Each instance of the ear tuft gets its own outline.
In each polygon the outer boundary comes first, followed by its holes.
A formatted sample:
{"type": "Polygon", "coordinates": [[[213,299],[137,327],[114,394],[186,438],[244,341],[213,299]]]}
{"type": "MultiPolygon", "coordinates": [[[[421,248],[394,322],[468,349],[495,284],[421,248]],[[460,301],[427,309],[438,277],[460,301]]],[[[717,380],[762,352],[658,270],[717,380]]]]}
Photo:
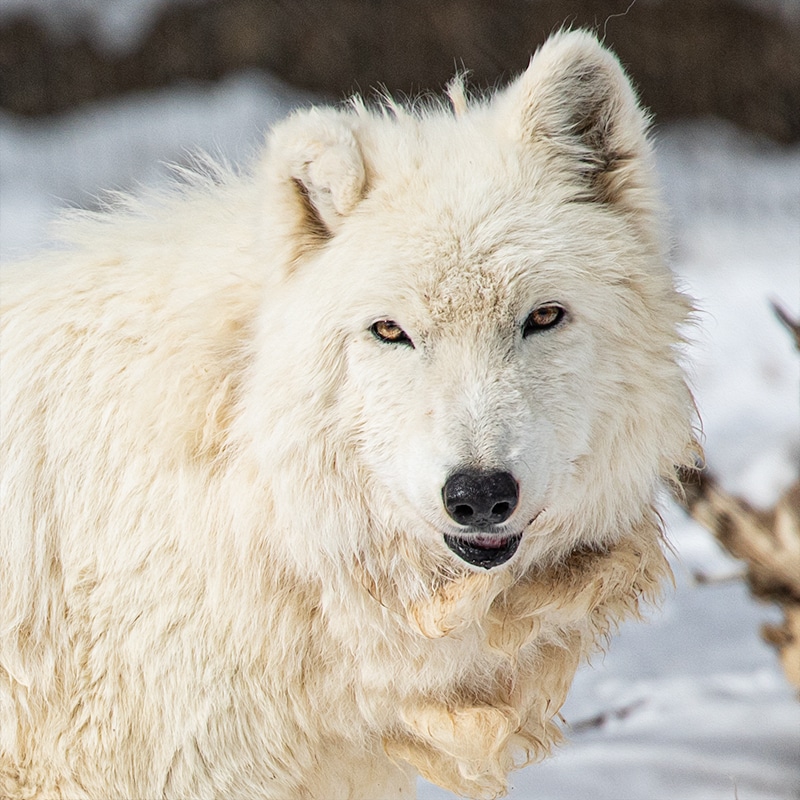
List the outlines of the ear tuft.
{"type": "Polygon", "coordinates": [[[640,107],[632,87],[616,57],[602,46],[593,35],[583,31],[556,34],[548,40],[534,56],[527,71],[509,87],[501,101],[506,104],[506,114],[511,114],[511,130],[522,142],[540,146],[575,176],[580,199],[610,203],[624,203],[627,189],[638,189],[646,178],[649,147],[647,140],[648,116],[640,107]]]}
{"type": "Polygon", "coordinates": [[[333,235],[364,195],[366,180],[364,161],[354,133],[352,120],[346,114],[333,110],[312,109],[294,115],[275,129],[272,140],[270,159],[279,171],[279,178],[292,184],[305,213],[308,231],[323,236],[333,235]]]}

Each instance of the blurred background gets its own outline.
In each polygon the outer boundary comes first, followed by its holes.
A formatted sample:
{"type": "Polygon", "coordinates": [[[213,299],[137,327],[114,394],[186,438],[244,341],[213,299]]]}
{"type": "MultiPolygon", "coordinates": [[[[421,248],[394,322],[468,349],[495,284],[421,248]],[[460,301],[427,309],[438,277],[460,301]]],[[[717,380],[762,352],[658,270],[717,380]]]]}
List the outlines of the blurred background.
{"type": "MultiPolygon", "coordinates": [[[[0,261],[9,262],[51,242],[50,223],[65,206],[96,207],[104,190],[132,190],[170,180],[168,164],[188,164],[198,149],[245,166],[272,123],[300,104],[332,102],[381,87],[401,98],[440,90],[456,70],[466,69],[478,90],[500,86],[525,67],[531,54],[550,32],[562,26],[591,28],[617,52],[653,115],[657,162],[665,199],[664,223],[677,280],[698,304],[698,319],[685,353],[702,420],[708,466],[722,487],[760,513],[771,512],[800,473],[800,360],[789,335],[768,305],[775,300],[796,320],[800,315],[800,0],[284,0],[3,0],[0,4],[0,261]]],[[[522,770],[512,781],[515,800],[796,800],[800,799],[800,707],[796,691],[760,629],[784,623],[783,607],[755,600],[747,586],[747,565],[728,556],[709,533],[667,497],[662,501],[677,585],[647,625],[625,625],[606,654],[581,671],[563,712],[569,743],[549,762],[522,770]]],[[[452,796],[420,781],[421,800],[444,800],[452,796]]]]}
{"type": "Polygon", "coordinates": [[[800,139],[800,3],[796,0],[466,0],[372,0],[81,0],[4,0],[0,31],[0,106],[21,115],[40,115],[67,110],[88,102],[136,90],[160,88],[189,80],[213,81],[245,68],[261,68],[297,86],[334,98],[381,84],[394,93],[414,94],[443,86],[457,67],[466,66],[478,87],[493,85],[525,67],[532,52],[554,28],[564,25],[595,28],[628,67],[646,103],[660,120],[714,114],[786,144],[800,139]]]}

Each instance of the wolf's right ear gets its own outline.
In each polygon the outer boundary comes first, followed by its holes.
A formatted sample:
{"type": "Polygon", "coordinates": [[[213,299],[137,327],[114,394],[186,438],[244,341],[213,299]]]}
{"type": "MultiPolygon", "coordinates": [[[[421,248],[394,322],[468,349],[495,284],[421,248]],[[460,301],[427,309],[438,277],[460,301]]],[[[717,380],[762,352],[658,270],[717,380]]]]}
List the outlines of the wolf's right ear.
{"type": "Polygon", "coordinates": [[[532,58],[529,68],[498,97],[497,103],[505,129],[517,140],[542,152],[576,187],[578,199],[610,204],[633,210],[641,210],[642,192],[649,184],[649,145],[647,140],[648,116],[641,108],[629,80],[616,57],[591,34],[583,30],[557,34],[549,39],[532,58]]]}
{"type": "Polygon", "coordinates": [[[296,113],[275,127],[271,135],[265,166],[273,194],[271,200],[279,206],[269,211],[271,216],[277,215],[283,222],[284,233],[292,238],[299,251],[304,251],[333,236],[364,195],[366,186],[365,164],[354,131],[353,120],[343,113],[328,109],[311,109],[296,113]]]}

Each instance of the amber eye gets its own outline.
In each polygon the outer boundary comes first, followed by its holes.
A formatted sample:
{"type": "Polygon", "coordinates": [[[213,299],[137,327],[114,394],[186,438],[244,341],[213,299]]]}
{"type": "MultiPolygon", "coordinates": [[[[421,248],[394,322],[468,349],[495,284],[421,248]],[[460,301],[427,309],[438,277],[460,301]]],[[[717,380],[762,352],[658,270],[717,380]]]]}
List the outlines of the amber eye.
{"type": "Polygon", "coordinates": [[[400,326],[392,320],[380,320],[372,324],[370,328],[371,333],[379,340],[387,343],[400,344],[414,348],[414,345],[410,338],[400,326]]]}
{"type": "Polygon", "coordinates": [[[523,326],[523,337],[527,337],[535,333],[547,330],[556,326],[562,321],[566,313],[564,308],[555,304],[548,304],[540,307],[531,312],[523,326]]]}

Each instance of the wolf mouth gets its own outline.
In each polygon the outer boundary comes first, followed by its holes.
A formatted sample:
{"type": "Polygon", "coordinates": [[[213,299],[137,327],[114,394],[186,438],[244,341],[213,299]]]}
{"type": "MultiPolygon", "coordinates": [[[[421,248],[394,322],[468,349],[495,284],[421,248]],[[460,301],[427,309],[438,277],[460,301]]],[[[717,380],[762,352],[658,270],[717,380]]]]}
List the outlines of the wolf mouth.
{"type": "Polygon", "coordinates": [[[481,537],[477,540],[472,540],[462,537],[443,534],[444,541],[448,548],[463,560],[472,565],[488,570],[506,562],[514,555],[522,538],[522,533],[504,538],[488,537],[481,537]]]}

